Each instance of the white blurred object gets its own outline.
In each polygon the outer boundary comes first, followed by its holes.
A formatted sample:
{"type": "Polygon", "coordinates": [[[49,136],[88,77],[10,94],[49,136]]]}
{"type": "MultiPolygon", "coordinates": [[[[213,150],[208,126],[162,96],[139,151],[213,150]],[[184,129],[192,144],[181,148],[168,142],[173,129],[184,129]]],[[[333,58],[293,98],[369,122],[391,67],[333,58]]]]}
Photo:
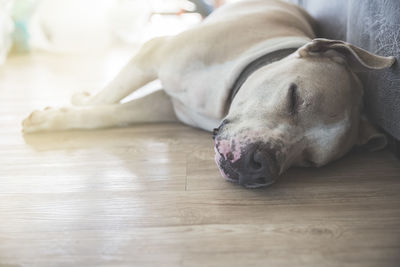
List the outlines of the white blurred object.
{"type": "Polygon", "coordinates": [[[126,43],[140,44],[147,40],[160,35],[171,35],[176,34],[200,22],[202,18],[196,13],[181,14],[182,8],[188,7],[188,2],[184,0],[81,0],[40,0],[38,6],[29,26],[30,40],[30,47],[37,49],[59,52],[90,52],[101,51],[107,48],[116,41],[122,41],[126,43]]]}
{"type": "Polygon", "coordinates": [[[11,48],[12,44],[12,33],[14,29],[14,25],[12,20],[11,17],[11,10],[13,1],[11,0],[0,0],[0,65],[4,63],[11,48]]]}
{"type": "Polygon", "coordinates": [[[111,9],[109,15],[111,28],[115,35],[123,41],[130,43],[140,43],[143,38],[145,25],[149,22],[149,19],[152,13],[152,9],[148,1],[138,0],[117,0],[111,9]]]}
{"type": "Polygon", "coordinates": [[[130,43],[141,43],[157,36],[174,35],[185,30],[201,21],[201,16],[192,13],[184,14],[181,9],[194,9],[194,5],[186,0],[117,0],[111,10],[110,15],[112,30],[122,41],[130,43]]]}
{"type": "Polygon", "coordinates": [[[114,0],[41,0],[30,26],[31,38],[31,47],[48,50],[62,52],[70,52],[100,50],[109,46],[112,40],[111,35],[111,30],[108,18],[108,11],[112,6],[114,0]]]}

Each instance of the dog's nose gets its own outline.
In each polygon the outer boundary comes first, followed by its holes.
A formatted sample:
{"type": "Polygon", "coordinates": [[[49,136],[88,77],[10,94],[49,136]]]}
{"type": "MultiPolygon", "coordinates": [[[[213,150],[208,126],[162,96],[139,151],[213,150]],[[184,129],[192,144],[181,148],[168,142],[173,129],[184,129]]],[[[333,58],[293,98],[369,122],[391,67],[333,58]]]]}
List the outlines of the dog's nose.
{"type": "Polygon", "coordinates": [[[239,178],[238,183],[246,187],[257,187],[264,186],[274,183],[276,175],[273,174],[274,164],[270,154],[268,151],[257,146],[247,146],[246,152],[243,156],[243,162],[241,168],[237,170],[239,178]]]}
{"type": "Polygon", "coordinates": [[[222,146],[221,143],[217,143],[215,150],[216,150],[216,162],[222,175],[231,182],[236,182],[248,188],[255,188],[269,185],[276,181],[279,171],[278,161],[276,157],[278,150],[274,148],[269,144],[267,144],[260,142],[249,144],[240,150],[240,156],[231,154],[232,152],[228,153],[230,146],[222,146]],[[222,154],[221,151],[227,152],[222,154]]]}

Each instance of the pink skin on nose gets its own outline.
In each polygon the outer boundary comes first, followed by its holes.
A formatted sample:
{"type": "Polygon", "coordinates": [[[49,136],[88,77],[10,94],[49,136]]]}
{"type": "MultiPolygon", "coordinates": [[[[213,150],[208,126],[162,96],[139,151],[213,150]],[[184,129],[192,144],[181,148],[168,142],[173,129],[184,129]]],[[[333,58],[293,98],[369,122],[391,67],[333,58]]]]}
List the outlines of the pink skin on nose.
{"type": "Polygon", "coordinates": [[[237,136],[231,139],[215,139],[215,145],[214,149],[217,155],[219,160],[221,159],[221,155],[225,160],[228,160],[233,163],[240,159],[243,148],[248,144],[254,142],[260,138],[258,138],[263,132],[254,132],[250,133],[247,133],[243,135],[237,136]]]}
{"type": "Polygon", "coordinates": [[[226,179],[232,181],[232,179],[226,174],[221,166],[221,158],[232,163],[237,161],[241,158],[243,150],[245,151],[246,146],[253,143],[261,141],[263,140],[262,136],[266,133],[263,131],[254,131],[242,133],[238,135],[231,139],[225,139],[215,138],[215,144],[214,149],[216,154],[215,156],[215,160],[218,167],[222,176],[226,179]]]}
{"type": "Polygon", "coordinates": [[[223,156],[225,160],[229,160],[233,163],[237,161],[240,158],[241,154],[241,150],[242,144],[238,142],[235,142],[235,138],[232,140],[224,140],[216,141],[215,144],[216,152],[218,155],[218,152],[223,156]],[[232,145],[233,141],[235,144],[234,148],[232,145]],[[233,148],[233,150],[232,151],[232,146],[233,148]]]}
{"type": "Polygon", "coordinates": [[[221,167],[220,162],[223,157],[227,161],[229,157],[230,162],[234,162],[240,158],[240,149],[237,149],[235,145],[235,151],[232,151],[232,149],[231,142],[227,140],[221,140],[217,141],[216,139],[214,148],[215,152],[215,160],[219,170],[221,174],[224,178],[228,180],[232,180],[224,171],[221,167]]]}
{"type": "Polygon", "coordinates": [[[216,154],[215,155],[215,160],[221,174],[225,179],[232,181],[232,180],[224,171],[220,164],[221,164],[221,159],[227,160],[233,163],[240,159],[241,155],[241,151],[243,146],[243,143],[236,141],[239,139],[234,139],[230,140],[216,140],[215,143],[214,149],[216,154]]]}

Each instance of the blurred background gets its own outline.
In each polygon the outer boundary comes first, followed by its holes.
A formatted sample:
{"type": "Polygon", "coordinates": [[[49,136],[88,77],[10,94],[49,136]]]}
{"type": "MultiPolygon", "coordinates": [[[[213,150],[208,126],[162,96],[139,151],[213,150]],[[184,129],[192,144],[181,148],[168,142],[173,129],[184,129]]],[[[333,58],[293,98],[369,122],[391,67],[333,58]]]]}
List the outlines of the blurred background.
{"type": "Polygon", "coordinates": [[[29,53],[35,51],[44,51],[54,53],[91,53],[106,50],[116,45],[137,45],[156,36],[165,35],[173,35],[197,24],[217,7],[230,0],[122,0],[0,0],[0,64],[4,64],[9,54],[29,53]]]}

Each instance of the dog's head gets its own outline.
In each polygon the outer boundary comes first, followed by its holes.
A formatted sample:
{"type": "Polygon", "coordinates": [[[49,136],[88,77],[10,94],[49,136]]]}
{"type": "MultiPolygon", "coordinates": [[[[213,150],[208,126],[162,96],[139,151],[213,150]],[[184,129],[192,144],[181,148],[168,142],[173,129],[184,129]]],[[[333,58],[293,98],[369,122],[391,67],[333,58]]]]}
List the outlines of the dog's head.
{"type": "Polygon", "coordinates": [[[355,72],[367,69],[383,69],[391,66],[395,60],[393,57],[381,57],[344,42],[321,39],[315,39],[287,57],[259,69],[250,76],[243,85],[232,102],[227,116],[219,128],[214,131],[216,156],[216,161],[224,177],[248,187],[256,187],[268,185],[274,182],[279,175],[291,166],[321,166],[342,156],[355,145],[369,144],[370,149],[378,149],[386,146],[386,139],[384,135],[377,132],[361,114],[363,89],[355,72]]]}

